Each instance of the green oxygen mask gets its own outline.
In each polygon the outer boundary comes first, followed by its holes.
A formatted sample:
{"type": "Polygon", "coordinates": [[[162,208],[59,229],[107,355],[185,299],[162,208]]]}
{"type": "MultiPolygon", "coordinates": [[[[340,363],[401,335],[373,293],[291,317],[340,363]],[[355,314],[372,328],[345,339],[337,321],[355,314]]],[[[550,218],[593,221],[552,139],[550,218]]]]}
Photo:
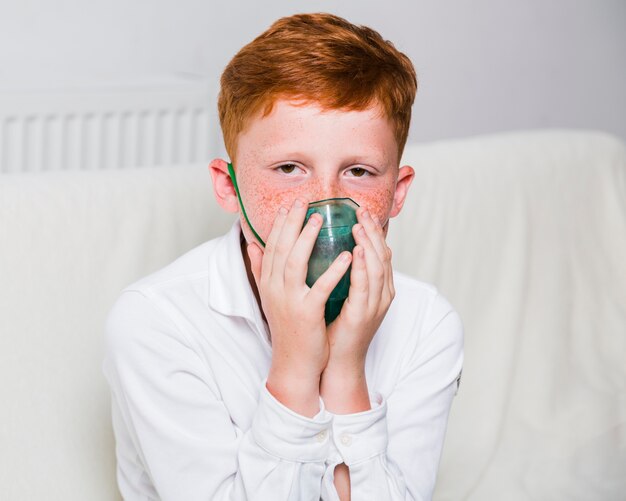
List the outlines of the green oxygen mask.
{"type": "MultiPolygon", "coordinates": [[[[355,242],[352,233],[352,227],[357,223],[356,210],[359,206],[356,202],[349,198],[331,198],[310,203],[305,217],[304,224],[308,221],[312,214],[317,213],[323,217],[323,223],[313,248],[308,264],[306,282],[309,287],[325,272],[336,258],[344,251],[352,252],[355,246],[355,242]]],[[[345,300],[348,296],[350,284],[350,274],[351,268],[349,268],[331,293],[325,307],[325,321],[328,326],[339,314],[345,300]]],[[[232,164],[228,163],[228,170],[236,192],[243,216],[255,237],[264,248],[265,243],[254,229],[246,213],[240,194],[232,164]]]]}
{"type": "MultiPolygon", "coordinates": [[[[334,198],[310,203],[305,219],[305,225],[312,214],[318,213],[323,216],[323,223],[313,248],[308,264],[306,282],[309,287],[325,272],[336,258],[344,251],[352,252],[355,246],[355,242],[352,233],[352,228],[357,222],[356,209],[360,206],[350,198],[334,198]]],[[[325,306],[325,317],[326,325],[330,323],[339,315],[350,288],[350,267],[332,291],[325,306]]]]}

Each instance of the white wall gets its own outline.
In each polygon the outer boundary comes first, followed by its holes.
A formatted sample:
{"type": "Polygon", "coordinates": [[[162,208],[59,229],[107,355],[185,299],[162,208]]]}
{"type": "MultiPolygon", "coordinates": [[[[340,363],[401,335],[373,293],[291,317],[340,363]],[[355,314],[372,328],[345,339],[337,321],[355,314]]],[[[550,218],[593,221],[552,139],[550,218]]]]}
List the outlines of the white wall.
{"type": "Polygon", "coordinates": [[[596,128],[626,136],[626,0],[559,0],[385,1],[269,1],[257,2],[193,0],[0,0],[0,87],[44,84],[73,74],[106,80],[137,75],[183,73],[199,74],[216,81],[221,70],[234,53],[278,17],[300,11],[330,11],[375,28],[410,56],[416,66],[420,83],[411,140],[422,141],[523,128],[556,127],[596,128]]]}

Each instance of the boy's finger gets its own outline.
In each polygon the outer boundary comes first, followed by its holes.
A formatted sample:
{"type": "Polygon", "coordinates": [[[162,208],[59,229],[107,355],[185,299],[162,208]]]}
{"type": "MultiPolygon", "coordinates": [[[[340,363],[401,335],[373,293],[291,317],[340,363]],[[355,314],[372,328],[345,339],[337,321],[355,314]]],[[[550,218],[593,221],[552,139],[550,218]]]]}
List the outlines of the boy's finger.
{"type": "Polygon", "coordinates": [[[291,252],[287,260],[285,270],[285,284],[293,286],[305,283],[307,272],[307,265],[309,260],[323,221],[323,217],[319,214],[313,214],[306,223],[291,252]]]}
{"type": "Polygon", "coordinates": [[[393,281],[392,254],[391,248],[387,244],[382,226],[377,216],[372,215],[372,219],[376,227],[376,233],[380,236],[381,248],[381,258],[384,270],[384,279],[385,289],[389,296],[389,301],[394,298],[395,292],[393,281]]]}
{"type": "Polygon", "coordinates": [[[357,244],[353,251],[353,257],[350,278],[350,285],[348,297],[346,301],[346,305],[351,308],[356,308],[358,312],[362,312],[367,308],[368,302],[369,288],[367,272],[363,247],[357,244]]]}
{"type": "Polygon", "coordinates": [[[358,224],[353,227],[353,233],[357,244],[363,247],[364,252],[364,256],[368,279],[369,293],[368,300],[370,306],[374,306],[380,301],[383,288],[385,284],[385,272],[384,267],[370,239],[362,225],[358,224]]]}
{"type": "Polygon", "coordinates": [[[250,259],[251,269],[253,275],[258,288],[260,285],[262,266],[263,252],[255,242],[248,244],[247,249],[248,255],[250,259]]]}
{"type": "Polygon", "coordinates": [[[352,260],[352,255],[349,251],[344,251],[336,258],[330,266],[317,280],[312,286],[308,295],[317,305],[321,305],[325,304],[334,288],[345,274],[352,260]]]}
{"type": "Polygon", "coordinates": [[[387,251],[386,262],[384,263],[385,267],[385,281],[387,293],[389,296],[389,301],[391,301],[395,295],[395,289],[393,277],[392,258],[392,250],[388,246],[387,251]]]}
{"type": "Polygon", "coordinates": [[[302,225],[307,211],[307,204],[300,199],[296,199],[288,213],[282,227],[281,233],[278,238],[274,243],[273,262],[272,272],[277,274],[277,278],[284,280],[284,272],[285,264],[302,229],[302,225]]]}
{"type": "Polygon", "coordinates": [[[372,243],[375,250],[381,261],[385,260],[387,246],[385,240],[384,234],[380,225],[378,218],[370,213],[366,208],[357,213],[358,220],[363,226],[368,236],[372,243]]]}
{"type": "Polygon", "coordinates": [[[265,277],[269,277],[271,275],[273,268],[273,263],[276,245],[276,242],[279,240],[281,232],[287,217],[288,211],[285,207],[281,206],[278,211],[271,230],[266,242],[264,252],[262,273],[265,277]]]}

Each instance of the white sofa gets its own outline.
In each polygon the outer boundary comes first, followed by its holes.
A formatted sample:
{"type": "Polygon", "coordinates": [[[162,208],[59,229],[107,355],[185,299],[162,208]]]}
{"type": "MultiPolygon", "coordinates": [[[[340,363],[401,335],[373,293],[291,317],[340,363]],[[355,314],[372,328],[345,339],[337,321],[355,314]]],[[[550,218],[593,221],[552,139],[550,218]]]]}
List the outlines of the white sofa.
{"type": "MultiPolygon", "coordinates": [[[[626,491],[626,148],[622,142],[604,133],[553,130],[513,133],[409,146],[404,157],[418,172],[403,214],[391,223],[390,239],[397,269],[437,285],[459,311],[465,324],[466,359],[460,391],[454,402],[435,496],[435,500],[624,500],[626,491]]],[[[1,175],[0,189],[0,498],[9,501],[38,499],[72,501],[119,500],[115,482],[114,444],[109,417],[109,392],[101,372],[103,319],[121,288],[230,226],[233,216],[221,213],[213,201],[207,166],[197,165],[107,171],[1,175]]]]}

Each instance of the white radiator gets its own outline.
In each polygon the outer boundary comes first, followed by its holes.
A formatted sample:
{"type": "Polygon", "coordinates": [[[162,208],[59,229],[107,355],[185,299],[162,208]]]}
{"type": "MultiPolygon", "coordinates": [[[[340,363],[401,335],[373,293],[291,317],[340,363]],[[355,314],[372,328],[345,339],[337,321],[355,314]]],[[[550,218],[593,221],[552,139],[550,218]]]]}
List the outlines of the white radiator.
{"type": "Polygon", "coordinates": [[[207,161],[221,149],[216,114],[216,96],[206,83],[194,80],[153,83],[129,83],[105,86],[68,86],[54,90],[0,90],[0,172],[4,173],[84,169],[107,169],[201,162],[207,161]]]}

